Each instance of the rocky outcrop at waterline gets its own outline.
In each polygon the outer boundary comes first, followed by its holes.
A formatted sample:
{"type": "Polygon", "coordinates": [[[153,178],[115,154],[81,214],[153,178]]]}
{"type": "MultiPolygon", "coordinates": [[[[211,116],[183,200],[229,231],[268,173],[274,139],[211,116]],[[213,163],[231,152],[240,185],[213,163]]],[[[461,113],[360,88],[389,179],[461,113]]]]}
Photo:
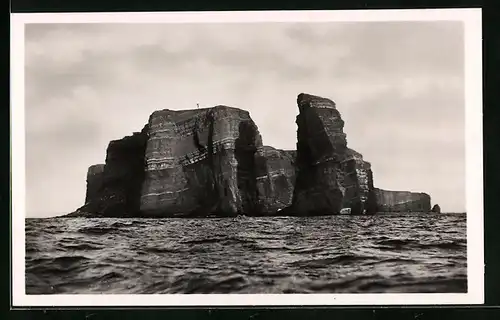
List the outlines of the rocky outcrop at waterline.
{"type": "Polygon", "coordinates": [[[70,216],[129,217],[201,217],[214,216],[229,217],[241,215],[263,216],[278,215],[308,216],[315,215],[333,215],[348,211],[352,214],[370,214],[387,211],[430,211],[430,198],[427,194],[382,190],[374,187],[372,168],[360,153],[348,147],[346,135],[343,131],[344,122],[334,102],[329,99],[302,93],[297,98],[299,113],[296,119],[297,127],[297,150],[281,150],[263,145],[261,136],[249,113],[240,109],[221,105],[210,108],[177,111],[166,109],[153,112],[142,131],[119,140],[111,141],[108,147],[105,164],[91,166],[88,171],[85,204],[70,216]]]}

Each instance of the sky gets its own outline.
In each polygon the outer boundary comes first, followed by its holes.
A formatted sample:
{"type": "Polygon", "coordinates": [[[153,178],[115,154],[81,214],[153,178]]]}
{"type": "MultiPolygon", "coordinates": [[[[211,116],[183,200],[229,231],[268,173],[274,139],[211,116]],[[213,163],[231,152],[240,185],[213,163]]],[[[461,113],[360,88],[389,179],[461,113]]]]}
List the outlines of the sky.
{"type": "Polygon", "coordinates": [[[363,154],[364,159],[372,164],[375,186],[383,189],[425,192],[446,212],[465,212],[465,150],[464,43],[462,23],[451,21],[411,22],[252,23],[238,24],[26,24],[25,36],[26,217],[48,217],[71,212],[84,204],[87,168],[93,164],[104,163],[108,143],[142,129],[153,111],[161,109],[181,110],[222,104],[247,110],[259,128],[264,144],[283,149],[296,149],[296,96],[302,92],[323,96],[335,101],[345,123],[348,146],[363,154]]]}

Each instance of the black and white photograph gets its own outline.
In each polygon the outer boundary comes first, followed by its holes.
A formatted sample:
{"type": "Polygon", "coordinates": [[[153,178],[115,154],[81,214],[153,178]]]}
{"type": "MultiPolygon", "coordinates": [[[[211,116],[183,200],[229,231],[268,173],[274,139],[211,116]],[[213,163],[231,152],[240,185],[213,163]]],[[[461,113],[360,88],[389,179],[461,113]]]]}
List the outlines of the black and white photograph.
{"type": "Polygon", "coordinates": [[[173,305],[448,304],[483,303],[481,72],[481,11],[476,9],[312,12],[259,12],[123,14],[19,14],[13,16],[13,56],[18,57],[13,68],[13,206],[12,217],[14,302],[32,305],[173,305]]]}

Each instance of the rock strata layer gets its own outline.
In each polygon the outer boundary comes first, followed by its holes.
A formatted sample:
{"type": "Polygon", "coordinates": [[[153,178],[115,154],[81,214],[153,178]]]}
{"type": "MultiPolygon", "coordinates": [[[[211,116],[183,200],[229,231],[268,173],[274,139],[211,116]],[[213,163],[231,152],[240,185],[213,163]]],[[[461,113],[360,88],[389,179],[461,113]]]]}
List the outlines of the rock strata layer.
{"type": "Polygon", "coordinates": [[[297,127],[297,150],[281,150],[263,145],[259,130],[247,111],[222,105],[202,109],[177,111],[165,109],[153,112],[142,131],[119,140],[111,141],[108,147],[105,164],[94,165],[89,168],[87,176],[87,190],[85,204],[70,216],[129,217],[191,217],[253,215],[289,215],[304,216],[338,214],[346,209],[353,214],[373,214],[379,211],[430,211],[430,198],[427,194],[375,189],[371,164],[365,161],[360,153],[347,147],[346,135],[343,131],[344,122],[334,102],[329,99],[302,93],[297,98],[299,113],[296,119],[297,127]]]}
{"type": "Polygon", "coordinates": [[[107,151],[106,161],[104,165],[97,165],[89,167],[87,178],[87,190],[86,203],[79,211],[96,214],[109,217],[136,216],[140,215],[140,204],[141,190],[145,175],[144,166],[144,155],[147,139],[147,126],[142,131],[119,140],[111,141],[108,146],[107,151]]]}
{"type": "Polygon", "coordinates": [[[224,106],[218,106],[213,108],[188,111],[180,111],[164,110],[153,113],[149,121],[149,137],[145,153],[146,175],[141,197],[141,211],[148,216],[203,216],[211,214],[230,216],[252,212],[256,196],[256,189],[254,173],[254,155],[258,147],[262,145],[261,139],[256,126],[246,111],[224,106]]]}

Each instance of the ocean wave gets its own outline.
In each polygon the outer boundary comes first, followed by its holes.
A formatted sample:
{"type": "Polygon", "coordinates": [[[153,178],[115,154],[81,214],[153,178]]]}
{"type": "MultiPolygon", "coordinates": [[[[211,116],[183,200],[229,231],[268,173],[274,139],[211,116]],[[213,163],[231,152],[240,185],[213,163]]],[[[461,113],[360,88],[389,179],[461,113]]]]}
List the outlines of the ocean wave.
{"type": "Polygon", "coordinates": [[[187,240],[181,241],[181,243],[186,244],[200,244],[221,243],[226,244],[235,243],[240,243],[244,244],[251,243],[256,243],[256,241],[252,239],[247,239],[235,237],[210,237],[206,238],[200,239],[187,240]]]}
{"type": "Polygon", "coordinates": [[[148,246],[142,249],[142,253],[146,254],[149,253],[160,253],[158,254],[167,253],[176,253],[180,251],[181,250],[177,247],[165,247],[157,246],[159,247],[153,246],[148,246]]]}
{"type": "Polygon", "coordinates": [[[184,293],[188,294],[213,293],[217,293],[221,294],[226,293],[237,292],[242,290],[249,285],[247,278],[241,275],[217,276],[216,277],[212,276],[194,275],[187,274],[175,278],[167,290],[168,293],[184,293]]]}
{"type": "Polygon", "coordinates": [[[332,265],[345,264],[349,264],[357,262],[361,262],[369,260],[377,259],[376,257],[347,254],[346,255],[342,255],[334,257],[315,259],[300,260],[290,263],[290,266],[301,268],[326,268],[332,265]]]}
{"type": "Polygon", "coordinates": [[[418,240],[408,239],[388,239],[376,241],[376,244],[380,246],[380,247],[396,249],[402,249],[406,248],[413,249],[417,248],[422,249],[424,248],[429,249],[443,249],[454,250],[464,248],[466,248],[466,242],[462,241],[455,241],[453,240],[449,241],[431,242],[427,242],[418,240]]]}
{"type": "Polygon", "coordinates": [[[53,274],[63,274],[72,272],[80,269],[84,267],[86,262],[91,260],[83,256],[61,256],[59,257],[42,257],[30,260],[28,261],[30,262],[26,269],[26,273],[44,274],[48,275],[53,274]]]}
{"type": "Polygon", "coordinates": [[[447,242],[431,243],[421,243],[419,244],[421,248],[435,248],[440,249],[455,250],[459,249],[466,248],[466,242],[462,241],[445,241],[447,242]]]}
{"type": "Polygon", "coordinates": [[[82,251],[86,251],[99,250],[103,248],[103,244],[89,243],[69,243],[67,244],[61,244],[61,248],[62,247],[69,250],[82,251]]]}
{"type": "Polygon", "coordinates": [[[89,227],[83,227],[79,229],[78,228],[78,232],[89,235],[102,235],[115,232],[120,231],[120,229],[115,227],[100,227],[93,226],[89,227]]]}

